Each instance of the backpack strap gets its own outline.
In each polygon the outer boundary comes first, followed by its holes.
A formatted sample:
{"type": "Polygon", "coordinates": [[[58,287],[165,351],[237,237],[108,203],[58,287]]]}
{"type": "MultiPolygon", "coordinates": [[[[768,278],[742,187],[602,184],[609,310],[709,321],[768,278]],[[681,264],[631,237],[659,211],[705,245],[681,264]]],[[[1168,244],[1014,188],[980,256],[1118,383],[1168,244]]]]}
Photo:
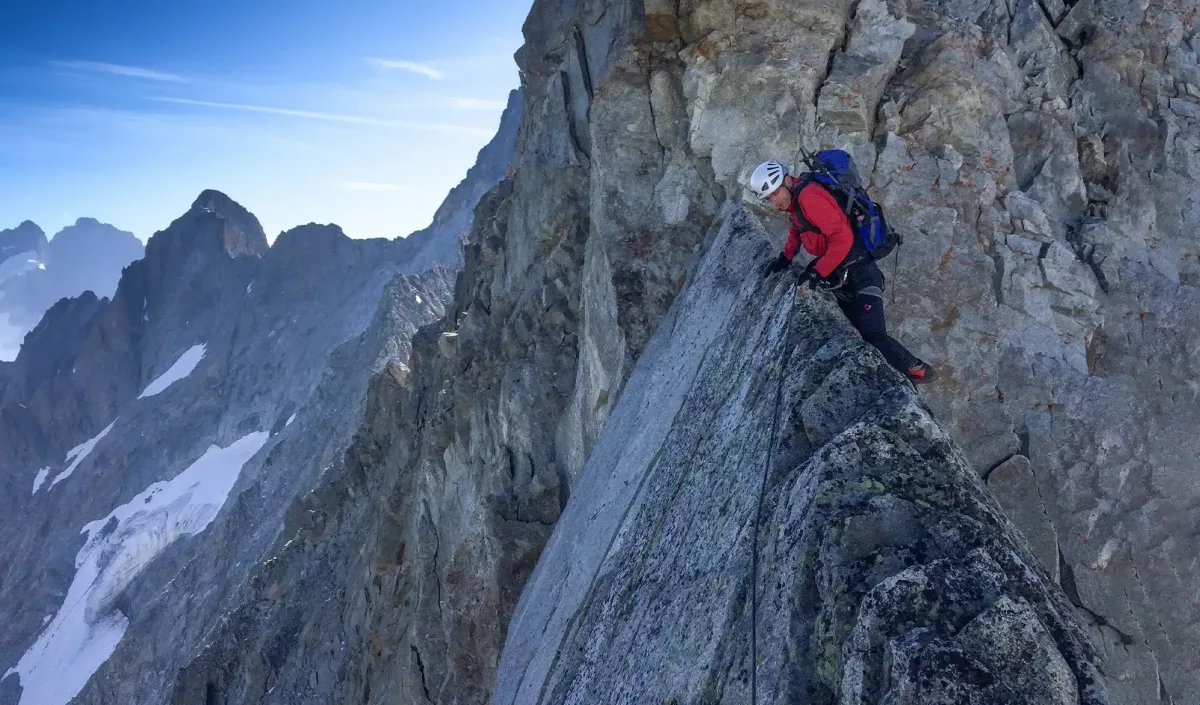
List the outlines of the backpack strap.
{"type": "Polygon", "coordinates": [[[801,231],[822,232],[806,218],[803,213],[800,202],[800,195],[804,188],[813,183],[818,183],[813,177],[812,173],[808,171],[805,175],[792,190],[792,208],[791,212],[794,225],[801,231]]]}
{"type": "MultiPolygon", "coordinates": [[[[811,184],[817,184],[833,197],[836,203],[838,199],[832,188],[816,178],[812,172],[808,172],[799,182],[792,192],[792,198],[793,206],[791,212],[794,225],[801,231],[815,232],[825,234],[804,216],[800,203],[800,195],[804,188],[811,184]]],[[[844,260],[830,275],[831,279],[840,277],[844,280],[845,272],[851,267],[862,261],[868,254],[852,224],[850,224],[852,239],[851,249],[844,260]]]]}
{"type": "Polygon", "coordinates": [[[850,201],[844,205],[835,190],[815,176],[814,172],[807,172],[792,191],[793,207],[791,211],[794,223],[801,231],[822,232],[805,217],[800,204],[800,195],[804,188],[811,184],[816,184],[827,192],[834,200],[848,217],[850,206],[850,201]]]}

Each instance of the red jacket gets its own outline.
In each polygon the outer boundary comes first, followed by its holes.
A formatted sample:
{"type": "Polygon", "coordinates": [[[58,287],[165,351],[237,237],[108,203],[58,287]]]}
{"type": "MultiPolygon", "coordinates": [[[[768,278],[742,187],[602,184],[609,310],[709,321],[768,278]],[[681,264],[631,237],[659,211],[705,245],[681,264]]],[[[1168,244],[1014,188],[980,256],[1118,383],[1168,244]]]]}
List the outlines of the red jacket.
{"type": "Polygon", "coordinates": [[[791,261],[801,243],[808,253],[818,258],[815,265],[816,272],[822,277],[828,277],[846,258],[854,244],[855,238],[848,219],[832,195],[824,187],[811,182],[793,197],[791,212],[793,222],[782,254],[791,261]],[[796,212],[798,207],[804,218],[798,218],[796,212]]]}

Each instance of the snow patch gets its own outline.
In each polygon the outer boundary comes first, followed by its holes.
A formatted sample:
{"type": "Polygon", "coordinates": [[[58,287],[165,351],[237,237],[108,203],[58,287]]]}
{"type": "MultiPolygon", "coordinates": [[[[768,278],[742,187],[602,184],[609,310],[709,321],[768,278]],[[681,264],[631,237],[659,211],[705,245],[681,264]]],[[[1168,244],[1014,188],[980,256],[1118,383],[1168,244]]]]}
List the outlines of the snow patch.
{"type": "Polygon", "coordinates": [[[287,420],[285,423],[285,427],[289,426],[295,419],[297,414],[293,413],[287,420]]]}
{"type": "Polygon", "coordinates": [[[415,295],[415,301],[418,305],[422,303],[422,299],[419,295],[415,295]]]}
{"type": "Polygon", "coordinates": [[[252,282],[247,285],[245,292],[248,296],[250,294],[252,290],[253,282],[252,282]]]}
{"type": "Polygon", "coordinates": [[[148,564],[176,540],[202,532],[218,514],[246,462],[266,444],[269,434],[260,432],[247,435],[225,448],[211,446],[196,462],[170,480],[153,483],[142,492],[106,516],[86,524],[81,530],[87,537],[75,560],[76,572],[62,607],[15,667],[3,675],[19,674],[22,691],[19,705],[65,705],[78,694],[95,671],[112,655],[128,625],[128,618],[114,605],[119,595],[148,564]]]}
{"type": "Polygon", "coordinates": [[[51,468],[47,466],[40,469],[35,477],[32,490],[32,494],[36,494],[39,489],[47,478],[51,468]]]}
{"type": "Polygon", "coordinates": [[[65,461],[70,463],[67,468],[60,473],[52,480],[48,489],[52,489],[54,485],[68,478],[95,447],[111,430],[115,424],[116,419],[105,428],[96,436],[77,446],[68,452],[65,461]]]}
{"type": "Polygon", "coordinates": [[[188,349],[180,357],[168,370],[151,382],[139,396],[138,399],[146,398],[159,394],[175,382],[189,375],[204,357],[206,350],[206,344],[199,344],[188,349]]]}

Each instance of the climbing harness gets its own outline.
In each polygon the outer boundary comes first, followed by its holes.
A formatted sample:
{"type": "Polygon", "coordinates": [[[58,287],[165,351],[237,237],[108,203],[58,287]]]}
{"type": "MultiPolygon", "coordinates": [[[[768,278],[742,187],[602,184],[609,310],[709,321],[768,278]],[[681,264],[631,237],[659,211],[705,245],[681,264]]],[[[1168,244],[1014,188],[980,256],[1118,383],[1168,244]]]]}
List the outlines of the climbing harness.
{"type": "MultiPolygon", "coordinates": [[[[758,663],[757,630],[758,595],[757,591],[758,579],[758,536],[762,510],[775,442],[784,375],[786,354],[778,357],[778,380],[772,417],[772,421],[762,479],[760,486],[753,530],[752,575],[751,594],[752,669],[751,690],[751,705],[757,705],[757,667],[758,663]]],[[[800,287],[793,287],[785,328],[784,340],[785,350],[790,338],[790,328],[796,299],[800,296],[800,287]]]]}

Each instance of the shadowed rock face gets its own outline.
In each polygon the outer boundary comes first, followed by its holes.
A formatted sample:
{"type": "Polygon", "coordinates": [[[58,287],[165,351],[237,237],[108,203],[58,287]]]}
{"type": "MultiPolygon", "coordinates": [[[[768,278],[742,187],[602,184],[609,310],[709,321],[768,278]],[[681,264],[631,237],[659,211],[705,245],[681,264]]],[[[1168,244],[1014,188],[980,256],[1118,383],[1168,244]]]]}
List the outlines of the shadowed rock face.
{"type": "MultiPolygon", "coordinates": [[[[158,483],[169,483],[206,453],[255,437],[262,446],[233,476],[236,482],[222,510],[199,536],[178,533],[179,507],[133,515],[101,533],[125,538],[99,563],[100,577],[87,595],[86,625],[124,624],[120,640],[94,676],[85,672],[76,702],[165,702],[173,676],[199,651],[221,615],[244,603],[250,571],[294,533],[294,523],[307,517],[296,503],[324,481],[323,473],[346,451],[361,420],[370,379],[380,370],[406,362],[414,331],[443,315],[451,284],[447,269],[410,273],[411,249],[403,240],[350,240],[335,226],[307,225],[285,232],[269,250],[253,216],[221,193],[205,192],[193,208],[151,239],[144,258],[126,268],[112,301],[87,294],[54,305],[0,380],[0,461],[4,511],[0,531],[5,580],[0,583],[0,662],[13,666],[56,622],[42,620],[75,608],[63,602],[80,573],[81,528],[158,483]],[[204,353],[194,367],[152,396],[139,395],[197,345],[204,353]],[[74,466],[68,451],[97,438],[74,466]]],[[[21,689],[47,693],[46,671],[36,659],[61,652],[51,645],[0,682],[0,703],[40,702],[21,689]]],[[[72,633],[78,649],[86,649],[85,635],[72,633]]]]}
{"type": "Polygon", "coordinates": [[[374,442],[395,433],[408,374],[407,362],[416,329],[444,316],[454,278],[439,262],[460,260],[461,230],[469,228],[475,201],[504,175],[511,154],[520,104],[514,95],[498,133],[459,188],[448,196],[431,227],[404,240],[351,240],[335,225],[307,224],[282,233],[269,248],[257,218],[223,193],[205,190],[188,211],[150,239],[143,258],[126,267],[111,301],[88,294],[58,303],[44,318],[15,362],[0,365],[0,528],[0,667],[21,666],[0,679],[0,703],[34,702],[65,679],[78,683],[77,703],[231,702],[299,695],[321,702],[363,682],[364,652],[380,643],[362,638],[367,617],[349,618],[361,605],[377,563],[372,548],[380,536],[386,553],[395,556],[394,534],[374,530],[395,518],[380,510],[399,476],[363,472],[385,447],[374,442]],[[262,444],[232,477],[233,489],[200,534],[179,529],[195,515],[155,506],[99,528],[104,555],[80,561],[80,527],[147,491],[188,474],[191,463],[249,439],[262,444]],[[109,653],[95,659],[95,645],[53,620],[82,603],[74,632],[125,625],[109,653]],[[186,358],[194,365],[167,385],[153,385],[186,358]],[[80,564],[97,567],[97,580],[79,588],[80,564]],[[66,634],[70,643],[39,649],[46,635],[66,634]],[[82,652],[100,668],[76,676],[82,652]],[[67,606],[63,597],[83,589],[86,599],[67,606]],[[69,466],[73,447],[89,447],[79,462],[69,466]],[[346,562],[367,559],[366,568],[346,573],[346,562]]]}
{"type": "Polygon", "coordinates": [[[227,253],[233,257],[241,255],[261,255],[267,251],[268,245],[265,234],[257,218],[243,207],[224,194],[214,190],[204,190],[192,205],[192,210],[201,210],[219,216],[225,224],[221,243],[227,253]]]}
{"type": "MultiPolygon", "coordinates": [[[[887,262],[889,320],[896,335],[941,368],[942,379],[921,394],[1022,531],[1045,568],[1077,606],[1101,652],[1112,702],[1134,704],[1193,700],[1200,696],[1200,616],[1195,607],[1200,564],[1186,547],[1194,543],[1196,426],[1197,330],[1186,314],[1200,305],[1195,231],[1200,224],[1195,147],[1200,141],[1197,113],[1196,3],[1038,2],[842,3],[646,3],[643,11],[621,3],[547,2],[535,3],[521,55],[527,83],[543,85],[587,106],[539,124],[572,143],[591,184],[581,295],[584,311],[573,403],[557,420],[559,457],[573,475],[588,455],[637,353],[638,330],[652,329],[656,316],[636,293],[651,279],[626,276],[670,265],[653,243],[669,242],[656,231],[677,213],[668,198],[708,172],[724,194],[737,194],[754,164],[771,157],[793,165],[799,147],[843,147],[852,151],[891,222],[908,235],[905,246],[887,262]],[[617,245],[639,232],[654,234],[636,252],[617,245]],[[656,170],[673,153],[688,157],[674,170],[656,170]],[[621,208],[647,192],[655,200],[621,208]]],[[[767,217],[767,229],[778,238],[784,223],[767,217]]],[[[666,302],[676,288],[657,289],[666,302]]]]}
{"type": "Polygon", "coordinates": [[[904,379],[854,333],[830,299],[812,293],[795,298],[778,277],[766,285],[742,273],[762,260],[767,239],[750,214],[735,210],[641,358],[613,411],[512,619],[492,703],[748,702],[752,662],[750,600],[754,521],[766,456],[772,456],[758,535],[758,702],[858,703],[1107,703],[1095,652],[1076,613],[986,491],[968,462],[904,379]]]}

